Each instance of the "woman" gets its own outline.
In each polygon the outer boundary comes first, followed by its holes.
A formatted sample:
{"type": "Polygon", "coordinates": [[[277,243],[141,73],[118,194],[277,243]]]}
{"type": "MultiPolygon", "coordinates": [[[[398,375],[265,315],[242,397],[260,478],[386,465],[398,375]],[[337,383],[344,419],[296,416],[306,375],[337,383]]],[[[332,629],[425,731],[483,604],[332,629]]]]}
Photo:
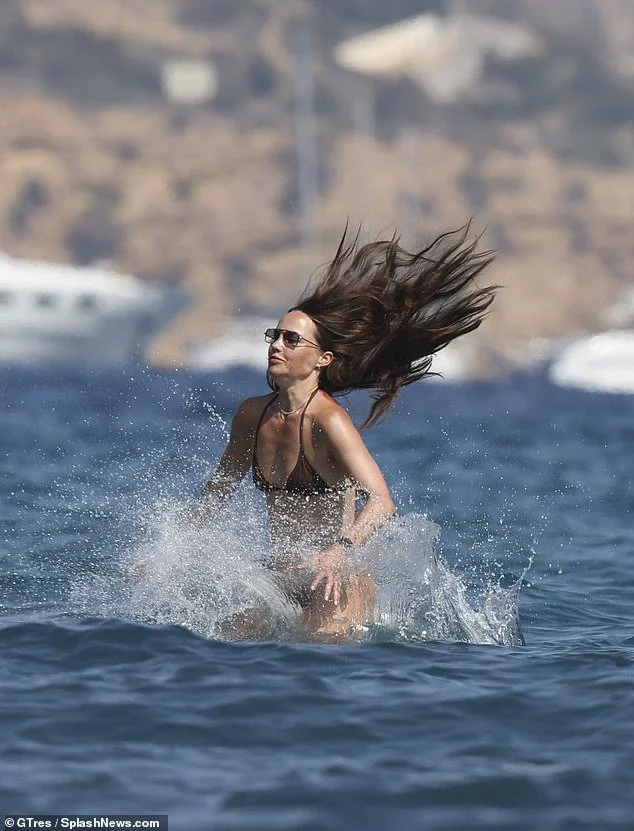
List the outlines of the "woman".
{"type": "MultiPolygon", "coordinates": [[[[339,405],[332,395],[356,389],[373,389],[374,404],[361,430],[384,418],[401,388],[430,374],[432,355],[456,338],[478,327],[494,297],[495,287],[476,288],[474,280],[492,259],[491,253],[476,251],[478,240],[468,241],[469,226],[443,235],[420,251],[409,253],[395,239],[360,245],[357,237],[347,244],[345,232],[335,256],[323,275],[265,336],[269,345],[267,378],[273,393],[245,400],[235,414],[227,447],[216,472],[203,489],[197,510],[204,515],[212,512],[217,502],[227,500],[250,470],[256,487],[265,493],[269,516],[275,577],[288,599],[297,606],[309,636],[321,640],[340,640],[373,618],[376,586],[366,573],[348,573],[349,556],[397,511],[383,476],[346,411],[339,405]],[[364,498],[362,508],[357,510],[357,496],[364,498]]],[[[255,620],[244,614],[230,625],[227,637],[253,637],[255,620]]]]}

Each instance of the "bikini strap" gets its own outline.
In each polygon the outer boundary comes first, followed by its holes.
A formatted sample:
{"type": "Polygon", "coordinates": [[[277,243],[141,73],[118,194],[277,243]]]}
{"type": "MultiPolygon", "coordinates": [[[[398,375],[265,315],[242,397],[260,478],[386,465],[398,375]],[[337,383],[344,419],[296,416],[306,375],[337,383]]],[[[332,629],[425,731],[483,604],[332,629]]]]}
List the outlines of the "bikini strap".
{"type": "Polygon", "coordinates": [[[304,457],[304,443],[303,439],[304,423],[306,412],[312,401],[315,396],[319,390],[318,386],[313,392],[307,402],[302,413],[302,417],[300,423],[300,430],[299,441],[300,449],[300,457],[304,457]]]}

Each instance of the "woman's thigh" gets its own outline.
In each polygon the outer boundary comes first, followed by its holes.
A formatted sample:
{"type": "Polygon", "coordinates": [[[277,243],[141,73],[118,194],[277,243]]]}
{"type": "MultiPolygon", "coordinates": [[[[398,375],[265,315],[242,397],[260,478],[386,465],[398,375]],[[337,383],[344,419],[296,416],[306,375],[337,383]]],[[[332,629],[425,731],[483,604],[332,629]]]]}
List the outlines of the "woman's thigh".
{"type": "Polygon", "coordinates": [[[376,613],[376,583],[369,574],[354,574],[343,585],[339,604],[324,599],[322,586],[311,594],[303,608],[303,621],[312,635],[320,639],[344,640],[359,634],[363,627],[374,620],[376,613]]]}

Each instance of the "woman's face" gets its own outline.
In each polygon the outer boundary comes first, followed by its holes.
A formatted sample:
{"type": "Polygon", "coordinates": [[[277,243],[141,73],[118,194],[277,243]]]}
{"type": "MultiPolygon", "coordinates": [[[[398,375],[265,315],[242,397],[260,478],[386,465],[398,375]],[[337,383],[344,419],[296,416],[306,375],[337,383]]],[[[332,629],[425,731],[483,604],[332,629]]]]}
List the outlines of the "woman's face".
{"type": "Polygon", "coordinates": [[[322,367],[330,362],[326,357],[332,353],[324,353],[320,347],[316,345],[318,341],[317,331],[314,323],[310,317],[302,312],[293,310],[282,317],[277,325],[278,329],[296,333],[300,336],[300,340],[295,347],[285,342],[282,335],[269,345],[268,354],[268,370],[272,379],[279,383],[282,379],[293,380],[303,380],[309,378],[312,373],[318,374],[322,367]]]}

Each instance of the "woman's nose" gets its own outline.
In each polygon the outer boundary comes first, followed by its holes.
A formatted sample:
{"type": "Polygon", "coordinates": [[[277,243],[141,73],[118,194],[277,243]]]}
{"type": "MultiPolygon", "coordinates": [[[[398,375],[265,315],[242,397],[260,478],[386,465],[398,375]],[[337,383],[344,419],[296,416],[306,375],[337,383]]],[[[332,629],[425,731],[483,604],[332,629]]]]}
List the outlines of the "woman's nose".
{"type": "Polygon", "coordinates": [[[275,340],[271,342],[271,347],[276,347],[280,350],[284,345],[284,335],[282,331],[275,340]]]}

